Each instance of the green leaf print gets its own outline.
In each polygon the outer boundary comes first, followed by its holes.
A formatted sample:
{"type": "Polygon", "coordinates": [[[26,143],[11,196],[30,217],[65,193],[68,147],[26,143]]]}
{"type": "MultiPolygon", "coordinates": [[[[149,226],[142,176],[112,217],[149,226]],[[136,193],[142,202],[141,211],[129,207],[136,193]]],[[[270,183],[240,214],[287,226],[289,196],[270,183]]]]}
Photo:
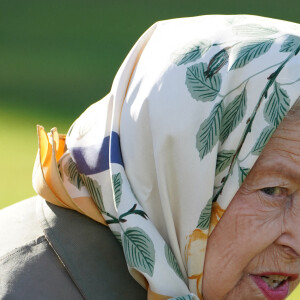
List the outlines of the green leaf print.
{"type": "Polygon", "coordinates": [[[244,116],[246,111],[247,105],[246,86],[240,95],[236,96],[234,100],[226,107],[223,117],[221,127],[220,139],[223,144],[227,138],[229,135],[241,122],[244,116]]]}
{"type": "Polygon", "coordinates": [[[181,279],[183,280],[183,276],[180,269],[176,259],[172,251],[166,243],[164,248],[165,252],[165,256],[168,264],[181,279]]]}
{"type": "Polygon", "coordinates": [[[225,48],[221,50],[216,54],[215,54],[209,62],[208,66],[207,71],[204,72],[206,78],[209,78],[220,71],[220,69],[228,63],[229,56],[228,54],[229,48],[225,48]]]}
{"type": "Polygon", "coordinates": [[[216,167],[216,175],[217,175],[227,168],[230,164],[232,160],[233,156],[235,152],[235,150],[222,150],[222,151],[218,153],[216,167]]]}
{"type": "Polygon", "coordinates": [[[240,187],[241,185],[244,181],[250,170],[250,168],[246,168],[239,166],[239,183],[240,187]]]}
{"type": "Polygon", "coordinates": [[[155,261],[155,252],[154,245],[152,241],[149,236],[145,232],[145,231],[138,227],[133,227],[126,230],[123,235],[123,245],[125,257],[127,262],[129,266],[135,268],[140,271],[149,275],[149,276],[153,276],[154,267],[155,261]]]}
{"type": "Polygon", "coordinates": [[[122,245],[122,238],[120,233],[116,231],[112,231],[113,234],[119,243],[122,245]]]}
{"type": "Polygon", "coordinates": [[[244,42],[233,47],[232,51],[231,53],[234,58],[235,56],[235,61],[231,67],[230,70],[240,68],[244,66],[256,58],[257,58],[264,54],[269,50],[272,45],[274,41],[274,39],[261,39],[259,40],[258,39],[248,42],[244,42]]]}
{"type": "Polygon", "coordinates": [[[105,210],[103,202],[103,198],[101,188],[97,181],[90,178],[85,175],[81,174],[81,176],[82,180],[88,191],[91,196],[100,210],[101,212],[105,212],[105,210]]]}
{"type": "Polygon", "coordinates": [[[289,109],[290,104],[290,100],[286,91],[275,81],[274,84],[274,90],[272,94],[270,96],[264,108],[264,116],[267,122],[277,127],[287,113],[289,109]]]}
{"type": "Polygon", "coordinates": [[[204,102],[211,101],[215,100],[220,90],[221,84],[221,75],[219,74],[212,75],[211,77],[207,78],[205,74],[207,70],[207,63],[198,63],[200,64],[195,64],[187,68],[186,77],[186,84],[189,91],[191,95],[195,100],[199,101],[199,100],[204,102]]]}
{"type": "Polygon", "coordinates": [[[64,172],[63,171],[61,162],[58,162],[57,166],[59,173],[60,176],[63,181],[64,172]]]}
{"type": "Polygon", "coordinates": [[[81,174],[78,172],[77,167],[75,163],[72,159],[73,158],[69,158],[69,159],[67,162],[64,167],[64,171],[68,178],[68,181],[80,190],[83,184],[82,177],[81,179],[81,174]]]}
{"type": "Polygon", "coordinates": [[[171,298],[168,300],[193,300],[193,296],[189,295],[184,295],[186,296],[180,296],[175,298],[171,298]]]}
{"type": "Polygon", "coordinates": [[[206,205],[201,212],[198,222],[197,228],[202,229],[200,230],[205,230],[209,228],[210,220],[211,216],[212,204],[212,199],[214,198],[210,198],[207,203],[206,205]]]}
{"type": "Polygon", "coordinates": [[[299,52],[300,48],[300,38],[299,36],[289,35],[282,45],[280,51],[281,52],[295,52],[296,55],[299,52]]]}
{"type": "Polygon", "coordinates": [[[117,173],[112,176],[114,191],[116,206],[118,207],[120,203],[122,192],[122,178],[120,173],[117,173]]]}
{"type": "Polygon", "coordinates": [[[207,41],[204,41],[200,42],[196,45],[192,46],[188,51],[179,56],[179,57],[176,62],[176,63],[178,66],[184,64],[190,63],[195,61],[203,56],[208,50],[211,46],[211,44],[207,41]]]}
{"type": "Polygon", "coordinates": [[[251,151],[253,155],[259,155],[271,136],[274,132],[276,128],[273,126],[271,125],[264,128],[254,146],[251,151]]]}
{"type": "Polygon", "coordinates": [[[224,108],[223,103],[222,101],[217,104],[214,107],[208,118],[201,124],[196,137],[196,148],[198,149],[200,158],[203,159],[208,153],[212,151],[213,148],[216,144],[219,139],[219,135],[220,131],[222,117],[224,108]]]}
{"type": "Polygon", "coordinates": [[[70,158],[64,167],[64,170],[68,177],[69,182],[73,184],[75,186],[80,190],[82,186],[85,186],[101,212],[105,212],[102,195],[101,187],[97,182],[97,181],[90,178],[85,175],[78,172],[75,162],[70,158]]]}
{"type": "Polygon", "coordinates": [[[244,37],[252,37],[256,38],[258,37],[269,36],[278,33],[278,31],[276,28],[272,27],[266,27],[261,25],[255,24],[244,24],[242,25],[238,25],[233,27],[233,31],[236,35],[244,37]]]}

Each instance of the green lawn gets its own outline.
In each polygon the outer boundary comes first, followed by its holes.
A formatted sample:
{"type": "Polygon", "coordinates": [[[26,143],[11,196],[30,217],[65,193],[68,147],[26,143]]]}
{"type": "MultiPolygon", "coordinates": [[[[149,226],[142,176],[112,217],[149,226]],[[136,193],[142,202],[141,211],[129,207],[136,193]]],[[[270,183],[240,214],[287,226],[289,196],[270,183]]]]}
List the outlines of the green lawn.
{"type": "Polygon", "coordinates": [[[124,1],[120,0],[101,1],[89,0],[54,0],[50,1],[40,0],[1,0],[0,5],[0,154],[1,159],[0,186],[0,208],[34,195],[31,185],[31,173],[37,149],[36,124],[41,124],[48,130],[55,125],[60,132],[65,132],[77,116],[88,106],[108,93],[115,73],[133,44],[144,31],[157,20],[206,14],[230,14],[245,13],[261,15],[300,22],[298,0],[285,1],[273,0],[247,0],[243,1],[223,0],[208,1],[198,0],[153,0],[149,1],[131,0],[124,1]]]}

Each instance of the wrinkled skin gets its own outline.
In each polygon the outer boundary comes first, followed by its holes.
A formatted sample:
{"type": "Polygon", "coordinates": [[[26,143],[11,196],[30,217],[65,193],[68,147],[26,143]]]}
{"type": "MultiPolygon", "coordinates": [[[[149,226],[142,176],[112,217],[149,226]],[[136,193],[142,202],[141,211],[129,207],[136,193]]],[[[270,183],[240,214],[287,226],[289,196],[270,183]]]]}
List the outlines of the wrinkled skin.
{"type": "MultiPolygon", "coordinates": [[[[293,112],[281,123],[263,151],[246,179],[231,202],[225,213],[209,238],[205,261],[203,284],[203,294],[205,300],[231,299],[266,299],[249,274],[260,274],[264,272],[276,272],[300,274],[300,113],[293,112]],[[265,189],[268,187],[275,187],[272,189],[265,189]]],[[[289,292],[296,288],[300,278],[290,283],[289,292]]]]}

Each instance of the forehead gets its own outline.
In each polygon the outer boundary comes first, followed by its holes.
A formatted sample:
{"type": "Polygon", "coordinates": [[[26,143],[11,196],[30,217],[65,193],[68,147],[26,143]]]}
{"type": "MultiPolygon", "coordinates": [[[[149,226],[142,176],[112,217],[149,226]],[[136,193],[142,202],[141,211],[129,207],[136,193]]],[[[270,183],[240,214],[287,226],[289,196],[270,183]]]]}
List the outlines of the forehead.
{"type": "Polygon", "coordinates": [[[279,126],[275,132],[262,152],[256,163],[253,168],[253,172],[277,172],[283,175],[290,177],[296,177],[300,179],[300,118],[296,115],[300,116],[299,112],[290,114],[287,118],[286,117],[283,121],[279,126]]]}

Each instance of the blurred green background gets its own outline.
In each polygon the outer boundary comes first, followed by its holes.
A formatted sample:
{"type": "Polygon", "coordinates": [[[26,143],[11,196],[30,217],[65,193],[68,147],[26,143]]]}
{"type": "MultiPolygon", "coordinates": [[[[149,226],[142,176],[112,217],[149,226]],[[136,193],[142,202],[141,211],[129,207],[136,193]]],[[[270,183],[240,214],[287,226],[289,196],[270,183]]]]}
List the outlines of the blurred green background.
{"type": "Polygon", "coordinates": [[[157,20],[206,14],[234,14],[243,13],[260,15],[299,22],[299,0],[287,1],[272,0],[232,1],[216,0],[212,1],[194,0],[153,0],[149,1],[133,0],[124,1],[118,0],[103,1],[83,0],[54,0],[50,1],[38,0],[0,0],[0,153],[1,161],[0,184],[0,208],[35,194],[31,186],[31,173],[37,149],[36,124],[42,124],[48,132],[55,125],[61,133],[65,133],[76,117],[88,106],[108,93],[116,71],[132,46],[142,33],[157,20]]]}
{"type": "MultiPolygon", "coordinates": [[[[299,0],[246,0],[242,1],[226,0],[205,1],[201,0],[143,0],[112,0],[108,1],[98,0],[25,0],[0,0],[0,155],[1,159],[0,186],[0,208],[34,195],[31,185],[31,173],[37,149],[36,124],[43,124],[47,131],[56,126],[61,133],[66,132],[70,125],[85,108],[108,93],[115,73],[133,44],[145,30],[157,20],[207,14],[253,14],[299,22],[300,18],[299,12],[300,4],[299,0]]],[[[300,293],[297,294],[293,299],[300,299],[300,293]]]]}

